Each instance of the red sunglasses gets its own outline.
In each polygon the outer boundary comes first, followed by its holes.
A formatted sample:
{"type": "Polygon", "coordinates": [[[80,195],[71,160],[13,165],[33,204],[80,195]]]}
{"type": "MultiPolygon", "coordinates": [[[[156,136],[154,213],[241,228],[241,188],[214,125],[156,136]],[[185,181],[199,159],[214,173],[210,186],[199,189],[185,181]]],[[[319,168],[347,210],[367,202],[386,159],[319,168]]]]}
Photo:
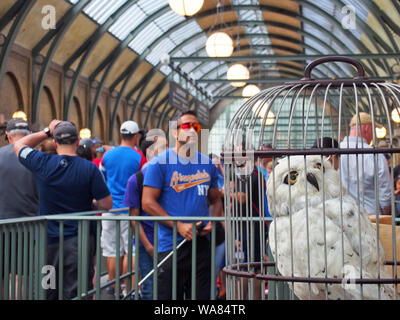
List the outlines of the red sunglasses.
{"type": "Polygon", "coordinates": [[[202,127],[201,126],[199,123],[187,122],[189,123],[183,123],[178,126],[178,128],[181,128],[183,130],[189,130],[190,128],[194,128],[194,130],[198,133],[199,133],[202,127]]]}

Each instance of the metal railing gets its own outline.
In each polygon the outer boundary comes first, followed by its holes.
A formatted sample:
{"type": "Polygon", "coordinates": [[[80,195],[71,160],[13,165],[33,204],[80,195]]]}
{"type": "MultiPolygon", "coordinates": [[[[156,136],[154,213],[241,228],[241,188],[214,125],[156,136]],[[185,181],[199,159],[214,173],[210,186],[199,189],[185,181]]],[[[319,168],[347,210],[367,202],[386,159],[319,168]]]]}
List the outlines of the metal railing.
{"type": "MultiPolygon", "coordinates": [[[[196,223],[200,221],[212,221],[212,230],[210,234],[211,254],[211,272],[210,276],[211,292],[211,300],[216,298],[215,248],[216,238],[215,226],[218,221],[224,221],[224,217],[165,217],[131,216],[124,214],[108,216],[98,214],[110,213],[117,213],[128,209],[123,208],[108,211],[96,211],[51,215],[36,217],[0,220],[0,300],[16,299],[31,300],[43,300],[47,298],[47,291],[51,285],[51,270],[46,261],[48,245],[47,226],[48,221],[57,221],[59,229],[59,257],[57,270],[52,270],[58,275],[55,285],[58,290],[58,299],[64,299],[63,293],[64,281],[63,272],[65,264],[64,248],[66,239],[65,234],[65,223],[73,221],[77,224],[77,292],[76,300],[87,299],[101,299],[103,289],[115,285],[115,299],[129,298],[131,293],[138,293],[140,285],[149,277],[153,277],[153,300],[158,299],[158,269],[165,259],[172,259],[172,299],[177,299],[177,252],[185,240],[177,244],[177,221],[191,221],[193,225],[193,231],[192,252],[196,252],[196,223]],[[116,270],[115,279],[111,281],[104,281],[104,258],[102,257],[101,240],[102,221],[154,221],[154,230],[158,230],[158,225],[164,221],[173,221],[173,251],[162,261],[158,261],[158,249],[159,243],[158,232],[154,232],[153,271],[147,275],[135,276],[132,283],[132,276],[139,275],[139,241],[135,241],[135,262],[133,266],[133,246],[132,241],[128,240],[128,252],[127,273],[121,274],[120,270],[120,261],[116,258],[116,270]],[[123,281],[126,281],[126,295],[121,298],[119,294],[123,281]],[[90,278],[89,274],[90,263],[93,263],[96,271],[94,277],[90,278]],[[90,256],[90,245],[95,245],[96,251],[95,258],[90,256]]],[[[196,255],[192,254],[191,289],[190,299],[196,300],[196,255]]],[[[139,224],[135,223],[135,230],[129,222],[128,239],[139,239],[139,224]]],[[[119,257],[120,237],[120,224],[116,222],[116,257],[119,257]]],[[[139,295],[135,294],[133,299],[139,299],[139,295]]]]}

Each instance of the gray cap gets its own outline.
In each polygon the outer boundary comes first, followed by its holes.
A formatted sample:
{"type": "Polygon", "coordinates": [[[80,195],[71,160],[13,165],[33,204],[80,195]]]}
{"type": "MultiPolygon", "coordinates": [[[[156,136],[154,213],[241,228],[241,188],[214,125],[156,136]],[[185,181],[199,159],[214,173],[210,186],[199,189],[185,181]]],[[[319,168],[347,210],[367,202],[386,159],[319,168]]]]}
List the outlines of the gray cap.
{"type": "Polygon", "coordinates": [[[30,128],[28,122],[21,118],[13,118],[8,121],[6,127],[6,132],[10,132],[16,130],[23,130],[27,131],[28,135],[30,132],[30,128]]]}
{"type": "Polygon", "coordinates": [[[78,140],[78,133],[76,127],[72,122],[67,121],[63,121],[56,125],[56,126],[54,130],[53,136],[57,143],[62,144],[71,144],[78,140]]]}

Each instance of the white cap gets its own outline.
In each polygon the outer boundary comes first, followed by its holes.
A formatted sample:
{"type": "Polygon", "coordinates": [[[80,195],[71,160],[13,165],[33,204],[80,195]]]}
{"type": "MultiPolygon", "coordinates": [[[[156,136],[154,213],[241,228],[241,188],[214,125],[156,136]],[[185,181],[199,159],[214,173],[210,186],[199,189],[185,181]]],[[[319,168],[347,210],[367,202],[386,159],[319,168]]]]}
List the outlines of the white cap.
{"type": "Polygon", "coordinates": [[[120,133],[123,134],[135,134],[139,132],[139,127],[137,123],[134,121],[130,120],[123,123],[120,128],[120,133]]]}

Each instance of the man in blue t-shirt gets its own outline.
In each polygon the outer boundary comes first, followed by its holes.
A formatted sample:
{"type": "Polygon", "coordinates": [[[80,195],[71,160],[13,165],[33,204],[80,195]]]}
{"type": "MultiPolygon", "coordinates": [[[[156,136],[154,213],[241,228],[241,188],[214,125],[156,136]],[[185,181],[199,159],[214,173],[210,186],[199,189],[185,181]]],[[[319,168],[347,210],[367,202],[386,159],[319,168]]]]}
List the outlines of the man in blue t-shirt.
{"type": "MultiPolygon", "coordinates": [[[[130,176],[140,170],[143,165],[147,161],[143,154],[135,148],[139,131],[139,128],[136,122],[130,120],[123,123],[120,128],[121,140],[121,145],[106,152],[103,157],[100,164],[100,168],[104,173],[113,201],[113,209],[124,208],[123,202],[126,185],[130,176]]],[[[129,221],[120,221],[120,248],[116,248],[116,222],[111,220],[102,220],[102,227],[101,244],[103,252],[103,256],[106,257],[106,263],[108,271],[108,280],[111,281],[115,279],[116,269],[116,257],[118,256],[121,261],[120,266],[122,266],[122,274],[127,273],[127,264],[129,221]]],[[[113,213],[108,213],[109,217],[128,213],[128,211],[121,211],[113,213]]],[[[114,290],[113,286],[108,289],[110,294],[114,290]]]]}
{"type": "MultiPolygon", "coordinates": [[[[139,224],[139,252],[138,256],[139,262],[139,272],[142,279],[153,269],[154,237],[154,223],[151,221],[141,221],[139,224]]],[[[130,177],[127,183],[124,200],[124,205],[129,207],[129,212],[130,216],[149,216],[141,207],[141,199],[143,187],[143,180],[146,170],[147,162],[140,171],[130,177]]],[[[159,153],[164,151],[168,147],[168,143],[165,137],[158,136],[157,138],[151,136],[151,132],[149,134],[141,139],[140,147],[145,156],[149,160],[159,153]]],[[[146,300],[151,300],[153,297],[153,277],[151,276],[145,280],[141,286],[141,299],[146,300]]],[[[133,230],[135,230],[135,221],[131,221],[133,230]]]]}
{"type": "MultiPolygon", "coordinates": [[[[176,146],[154,157],[148,166],[144,180],[144,184],[142,202],[143,208],[149,215],[165,217],[178,216],[185,217],[189,216],[198,217],[219,216],[222,209],[222,205],[217,183],[218,181],[217,170],[209,157],[197,152],[198,134],[201,128],[195,113],[190,110],[180,114],[174,118],[177,122],[177,128],[170,131],[176,140],[176,146]]],[[[197,259],[196,268],[196,299],[210,299],[210,291],[211,255],[209,238],[205,237],[211,230],[211,222],[196,222],[196,255],[197,259]]],[[[178,243],[186,241],[177,251],[177,299],[188,298],[191,294],[191,277],[192,221],[178,221],[176,225],[178,234],[177,239],[178,243]]],[[[172,296],[172,261],[170,257],[160,268],[158,274],[158,298],[162,300],[170,300],[172,296]]],[[[160,261],[164,259],[173,248],[173,221],[160,221],[158,233],[159,245],[158,249],[160,261]]]]}
{"type": "MultiPolygon", "coordinates": [[[[65,121],[53,120],[48,127],[42,131],[31,134],[21,139],[14,144],[14,150],[20,162],[33,173],[37,181],[39,197],[39,215],[45,215],[62,214],[76,212],[91,211],[94,198],[99,208],[109,210],[112,206],[112,201],[109,191],[99,170],[94,164],[77,156],[76,151],[79,141],[77,129],[73,123],[65,121]],[[52,155],[32,149],[49,137],[53,137],[57,155],[52,155]]],[[[78,260],[77,221],[68,220],[64,222],[64,273],[63,299],[71,299],[77,296],[77,264],[78,260]]],[[[47,264],[54,266],[58,272],[59,248],[59,221],[47,221],[47,235],[48,239],[47,258],[47,264]]],[[[94,272],[93,263],[89,258],[89,270],[88,285],[90,286],[94,272]]],[[[48,299],[58,299],[58,289],[48,289],[48,299]]]]}

